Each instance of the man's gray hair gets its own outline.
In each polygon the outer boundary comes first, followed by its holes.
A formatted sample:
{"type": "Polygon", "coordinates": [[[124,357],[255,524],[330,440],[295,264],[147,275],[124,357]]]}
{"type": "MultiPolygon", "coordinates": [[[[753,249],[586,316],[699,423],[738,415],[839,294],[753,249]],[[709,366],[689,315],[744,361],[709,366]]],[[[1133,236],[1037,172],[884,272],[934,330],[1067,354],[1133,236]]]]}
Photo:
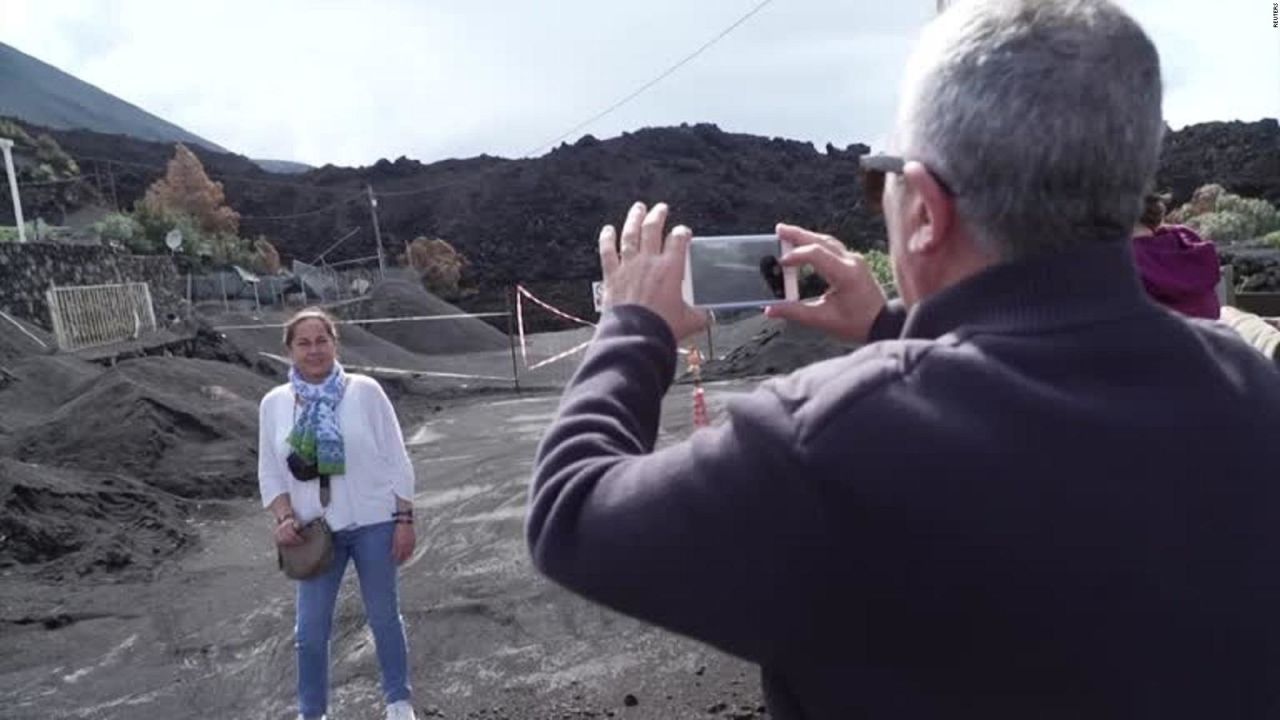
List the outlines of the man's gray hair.
{"type": "Polygon", "coordinates": [[[954,4],[929,26],[907,68],[898,126],[899,149],[907,158],[920,160],[955,192],[959,217],[983,245],[1009,260],[1049,249],[1127,237],[1139,216],[1144,192],[1157,167],[1163,131],[1160,68],[1157,50],[1142,29],[1121,9],[1107,0],[973,0],[954,4]]]}

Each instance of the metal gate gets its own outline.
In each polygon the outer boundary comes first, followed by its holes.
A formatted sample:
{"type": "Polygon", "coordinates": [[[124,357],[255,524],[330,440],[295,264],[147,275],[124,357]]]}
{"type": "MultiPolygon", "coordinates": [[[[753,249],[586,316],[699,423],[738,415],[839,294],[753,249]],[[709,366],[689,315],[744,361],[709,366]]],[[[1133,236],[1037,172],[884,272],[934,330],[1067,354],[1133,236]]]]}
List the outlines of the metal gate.
{"type": "Polygon", "coordinates": [[[59,348],[69,351],[121,342],[139,338],[142,334],[156,331],[156,320],[148,283],[128,283],[124,284],[62,287],[52,286],[47,295],[53,329],[59,348]]]}

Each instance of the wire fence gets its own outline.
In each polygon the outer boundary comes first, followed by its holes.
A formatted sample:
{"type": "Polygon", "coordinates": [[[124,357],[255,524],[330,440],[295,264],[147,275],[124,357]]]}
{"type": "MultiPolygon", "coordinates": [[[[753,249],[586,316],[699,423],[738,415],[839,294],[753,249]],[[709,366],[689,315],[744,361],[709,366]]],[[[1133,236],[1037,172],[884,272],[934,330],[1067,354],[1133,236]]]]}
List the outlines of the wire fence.
{"type": "MultiPolygon", "coordinates": [[[[342,334],[344,362],[379,377],[432,379],[447,385],[509,386],[515,389],[564,387],[575,375],[594,338],[599,311],[578,315],[553,304],[518,283],[508,288],[507,311],[467,313],[417,291],[431,305],[427,310],[404,312],[403,297],[414,298],[403,278],[390,271],[388,295],[373,292],[380,270],[363,260],[332,266],[295,265],[296,273],[289,277],[257,277],[241,270],[187,277],[188,296],[197,301],[217,300],[223,307],[214,328],[239,345],[246,354],[284,363],[279,332],[291,311],[313,303],[327,307],[340,317],[339,323],[359,330],[342,334]]],[[[60,349],[74,351],[137,339],[158,330],[151,290],[147,283],[123,284],[49,288],[47,296],[54,333],[60,349]]],[[[741,339],[719,324],[681,349],[697,346],[703,359],[721,357],[741,339]]],[[[583,282],[583,294],[595,291],[591,284],[583,282]]]]}
{"type": "Polygon", "coordinates": [[[216,302],[228,307],[233,303],[245,301],[253,302],[256,307],[314,303],[325,304],[355,299],[366,295],[382,276],[375,256],[329,264],[313,265],[294,260],[290,273],[278,275],[260,275],[238,267],[187,275],[183,291],[188,301],[194,304],[216,302]]]}
{"type": "MultiPolygon", "coordinates": [[[[420,379],[451,387],[508,387],[519,390],[554,389],[565,386],[574,377],[594,338],[598,314],[582,317],[551,304],[518,283],[509,288],[508,311],[477,313],[464,312],[376,316],[369,311],[383,308],[383,302],[370,309],[362,302],[339,302],[330,306],[340,318],[343,363],[348,368],[378,377],[420,379]],[[544,328],[541,332],[528,332],[529,327],[544,328]]],[[[233,321],[213,327],[244,349],[276,364],[287,365],[280,343],[280,331],[288,314],[287,309],[272,322],[249,315],[227,314],[233,321]]],[[[712,358],[719,352],[713,330],[684,346],[697,346],[703,358],[712,358]]],[[[589,284],[584,283],[583,292],[590,292],[589,284]]]]}

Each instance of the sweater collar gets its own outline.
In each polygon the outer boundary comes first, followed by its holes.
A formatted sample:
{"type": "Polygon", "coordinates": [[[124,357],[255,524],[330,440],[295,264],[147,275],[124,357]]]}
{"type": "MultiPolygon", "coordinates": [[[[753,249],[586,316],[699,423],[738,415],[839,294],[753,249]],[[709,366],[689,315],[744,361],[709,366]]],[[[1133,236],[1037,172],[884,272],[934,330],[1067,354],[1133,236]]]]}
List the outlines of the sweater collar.
{"type": "Polygon", "coordinates": [[[935,339],[962,326],[983,326],[1009,329],[1050,326],[1093,321],[1150,308],[1136,270],[1128,237],[1069,250],[1045,252],[1028,258],[997,264],[917,304],[908,314],[901,338],[935,339]]]}

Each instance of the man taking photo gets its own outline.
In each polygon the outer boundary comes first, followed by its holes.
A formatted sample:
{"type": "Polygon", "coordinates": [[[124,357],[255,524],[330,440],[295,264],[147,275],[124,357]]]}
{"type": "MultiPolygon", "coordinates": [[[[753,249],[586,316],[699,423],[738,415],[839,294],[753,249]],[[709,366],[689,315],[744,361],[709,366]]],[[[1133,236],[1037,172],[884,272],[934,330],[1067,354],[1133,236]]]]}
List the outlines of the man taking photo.
{"type": "Polygon", "coordinates": [[[879,190],[901,303],[887,304],[867,265],[835,239],[781,224],[777,232],[798,247],[782,262],[814,266],[830,285],[822,298],[771,308],[770,314],[867,343],[858,351],[765,383],[729,408],[725,422],[655,452],[661,401],[675,373],[677,342],[699,331],[705,318],[682,301],[681,282],[691,231],[680,226],[667,233],[667,207],[632,206],[619,233],[608,226],[598,240],[611,304],[536,456],[527,529],[533,561],[544,574],[587,598],[762,665],[765,695],[774,718],[1143,718],[1280,716],[1280,449],[1280,373],[1224,327],[1175,315],[1147,299],[1135,269],[1128,239],[1157,164],[1162,132],[1160,65],[1154,45],[1129,15],[1107,0],[980,0],[955,4],[930,25],[907,66],[891,155],[863,159],[869,190],[879,190]]]}

